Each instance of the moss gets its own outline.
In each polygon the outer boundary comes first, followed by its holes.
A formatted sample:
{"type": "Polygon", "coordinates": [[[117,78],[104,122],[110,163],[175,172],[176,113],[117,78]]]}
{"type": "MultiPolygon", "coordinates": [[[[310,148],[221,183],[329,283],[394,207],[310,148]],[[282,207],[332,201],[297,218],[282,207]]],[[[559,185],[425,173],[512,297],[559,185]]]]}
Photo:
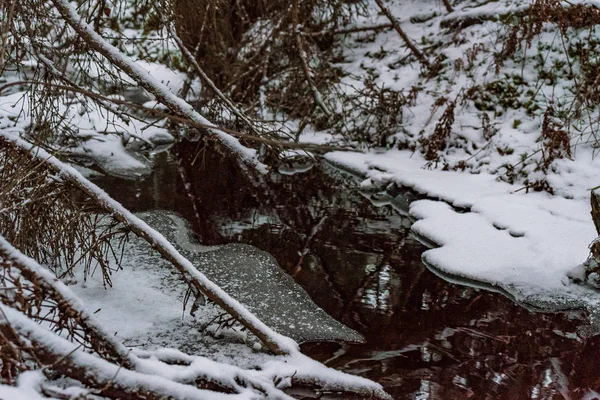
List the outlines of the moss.
{"type": "Polygon", "coordinates": [[[523,106],[526,110],[527,115],[534,115],[536,111],[540,110],[540,105],[536,102],[533,100],[529,100],[524,103],[523,102],[523,106]]]}

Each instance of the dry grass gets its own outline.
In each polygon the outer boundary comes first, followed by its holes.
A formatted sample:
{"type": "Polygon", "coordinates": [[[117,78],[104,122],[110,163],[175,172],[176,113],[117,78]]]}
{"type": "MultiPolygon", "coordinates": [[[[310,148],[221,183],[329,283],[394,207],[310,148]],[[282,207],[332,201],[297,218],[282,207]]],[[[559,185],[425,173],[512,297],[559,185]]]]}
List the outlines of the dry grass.
{"type": "Polygon", "coordinates": [[[554,108],[550,105],[544,114],[541,139],[542,141],[542,157],[538,168],[546,173],[549,169],[551,165],[556,159],[571,158],[572,154],[570,144],[570,138],[569,134],[560,121],[555,118],[554,113],[554,108]]]}
{"type": "Polygon", "coordinates": [[[449,102],[445,110],[437,124],[432,135],[426,138],[421,139],[420,143],[424,151],[424,158],[429,161],[439,161],[439,153],[445,149],[451,134],[453,124],[454,124],[456,102],[449,102]]]}
{"type": "MultiPolygon", "coordinates": [[[[415,102],[419,92],[419,88],[415,87],[406,96],[402,91],[393,90],[386,86],[377,84],[377,77],[372,73],[367,73],[363,81],[363,86],[359,88],[353,87],[349,90],[338,94],[342,111],[338,113],[339,119],[332,125],[335,131],[343,133],[344,136],[365,146],[376,146],[385,147],[390,146],[390,138],[401,130],[403,113],[403,109],[407,104],[415,102]]],[[[404,144],[398,143],[399,148],[404,144]]]]}
{"type": "Polygon", "coordinates": [[[46,168],[45,164],[34,160],[29,154],[13,147],[7,142],[0,139],[0,234],[21,251],[51,269],[57,276],[62,277],[74,274],[76,268],[82,268],[85,276],[93,273],[99,268],[105,284],[110,286],[112,273],[121,260],[123,247],[128,237],[128,231],[119,223],[111,218],[100,214],[100,209],[79,191],[46,168]]]}
{"type": "MultiPolygon", "coordinates": [[[[0,248],[0,267],[2,271],[2,290],[0,290],[0,300],[3,304],[20,311],[28,317],[49,327],[55,332],[78,344],[82,348],[95,353],[105,359],[122,364],[127,362],[124,354],[93,325],[89,325],[86,316],[67,299],[49,282],[0,248]]],[[[26,344],[19,342],[16,337],[8,337],[0,334],[0,359],[2,366],[0,381],[4,383],[13,383],[14,378],[21,372],[32,367],[43,367],[22,352],[28,352],[26,344]]]]}
{"type": "Polygon", "coordinates": [[[523,45],[530,46],[534,38],[538,36],[542,33],[545,24],[550,23],[556,25],[564,37],[568,29],[577,29],[590,28],[596,25],[600,24],[600,10],[594,6],[581,4],[577,4],[566,6],[560,0],[535,0],[526,14],[517,18],[505,40],[502,51],[496,56],[497,70],[502,66],[503,61],[514,56],[516,52],[523,49],[523,45]]]}

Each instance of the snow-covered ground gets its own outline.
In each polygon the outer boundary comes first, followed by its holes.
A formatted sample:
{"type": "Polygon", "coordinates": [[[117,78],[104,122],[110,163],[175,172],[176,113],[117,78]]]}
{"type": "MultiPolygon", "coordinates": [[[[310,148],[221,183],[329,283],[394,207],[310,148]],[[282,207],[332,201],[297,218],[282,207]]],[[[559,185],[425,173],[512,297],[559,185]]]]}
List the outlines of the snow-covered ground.
{"type": "MultiPolygon", "coordinates": [[[[437,1],[390,1],[385,3],[398,18],[409,36],[422,48],[439,48],[434,54],[442,53],[455,68],[430,79],[420,77],[418,62],[398,63],[410,53],[397,33],[392,30],[375,35],[364,44],[366,34],[360,33],[348,38],[347,61],[343,68],[354,73],[347,81],[359,84],[358,77],[369,69],[375,71],[378,84],[407,93],[411,87],[419,86],[419,96],[404,111],[401,129],[390,141],[407,143],[411,149],[399,150],[330,153],[326,157],[330,161],[355,171],[365,178],[363,187],[384,189],[389,183],[408,187],[429,198],[413,202],[408,211],[416,221],[412,228],[416,235],[435,247],[423,253],[423,260],[442,276],[484,282],[514,297],[522,303],[547,309],[596,306],[600,301],[600,294],[594,289],[572,283],[567,277],[568,273],[586,260],[589,254],[588,246],[597,236],[590,214],[590,189],[600,184],[600,160],[596,159],[595,125],[575,120],[569,128],[573,156],[554,160],[545,176],[539,168],[544,153],[541,135],[545,109],[551,105],[560,108],[569,105],[571,80],[559,78],[555,83],[539,79],[540,69],[556,69],[560,60],[567,62],[556,27],[548,24],[527,50],[531,54],[539,50],[544,59],[542,67],[530,59],[519,63],[508,59],[496,75],[492,52],[501,50],[496,33],[504,29],[497,18],[470,26],[458,32],[442,28],[443,23],[460,17],[517,13],[527,9],[532,3],[520,1],[486,2],[482,5],[469,2],[455,2],[455,12],[447,13],[437,1]],[[445,149],[439,153],[439,160],[430,162],[419,149],[419,141],[432,135],[445,106],[435,106],[440,97],[457,102],[454,124],[445,149]],[[501,97],[491,99],[499,108],[489,111],[475,107],[475,101],[464,94],[471,88],[497,82],[510,85],[518,77],[514,95],[520,106],[500,107],[501,97]],[[554,194],[526,189],[535,179],[546,179],[554,194]],[[509,164],[523,169],[512,184],[506,183],[509,164]],[[481,117],[487,112],[494,132],[486,138],[481,117]],[[530,113],[523,105],[531,100],[541,108],[530,113]],[[479,49],[469,58],[469,49],[479,49]]],[[[367,26],[389,22],[375,10],[358,25],[367,26]]],[[[575,37],[584,37],[583,32],[568,32],[575,37]]],[[[593,39],[596,31],[587,30],[593,39]]]]}
{"type": "MultiPolygon", "coordinates": [[[[513,185],[498,181],[494,175],[423,169],[424,159],[408,151],[394,151],[383,154],[333,153],[326,156],[329,160],[368,177],[363,183],[364,188],[384,188],[390,184],[408,187],[431,198],[412,202],[408,213],[417,220],[411,228],[415,233],[438,246],[424,253],[423,258],[426,263],[450,275],[489,283],[507,291],[521,302],[540,307],[573,308],[598,304],[600,296],[595,290],[570,283],[566,274],[585,260],[589,254],[588,245],[597,236],[590,215],[589,196],[582,196],[570,199],[545,193],[525,193],[513,185]]],[[[581,177],[579,187],[584,194],[586,180],[581,177]]]]}
{"type": "MultiPolygon", "coordinates": [[[[544,109],[529,114],[521,107],[490,111],[493,137],[484,137],[481,112],[469,98],[458,107],[448,143],[436,162],[427,161],[420,151],[400,150],[333,153],[326,157],[368,176],[365,185],[383,185],[390,182],[409,187],[433,199],[414,202],[409,213],[418,220],[413,228],[416,233],[441,247],[425,252],[423,260],[447,273],[485,281],[510,290],[519,296],[559,292],[567,296],[594,298],[594,291],[569,284],[566,273],[587,259],[589,243],[597,236],[590,215],[589,197],[591,188],[599,184],[600,166],[595,157],[597,151],[590,139],[596,126],[583,127],[579,135],[572,135],[573,157],[554,160],[546,176],[535,169],[540,156],[540,138],[544,109]],[[524,187],[536,179],[546,179],[556,195],[527,192],[524,187]],[[507,165],[520,165],[523,171],[512,184],[506,183],[507,165]],[[452,171],[458,165],[465,165],[466,171],[452,171]]],[[[553,104],[558,108],[562,98],[568,95],[569,80],[559,80],[554,84],[536,81],[538,72],[533,63],[506,61],[499,75],[493,71],[493,54],[502,44],[495,41],[503,25],[497,19],[475,24],[457,32],[443,28],[443,24],[456,18],[521,12],[532,3],[516,0],[479,4],[469,1],[455,2],[455,12],[447,13],[438,1],[394,1],[384,2],[398,18],[406,32],[420,48],[437,48],[431,54],[443,54],[448,65],[457,65],[454,70],[445,69],[440,76],[423,79],[418,63],[401,61],[411,54],[395,31],[359,33],[348,36],[344,41],[345,62],[339,65],[349,74],[342,83],[360,87],[365,71],[373,71],[379,85],[406,93],[413,87],[419,87],[419,95],[404,109],[401,130],[389,140],[407,144],[411,147],[432,134],[444,108],[435,105],[440,98],[457,99],[469,88],[520,77],[517,98],[523,105],[530,96],[540,106],[553,104]],[[534,95],[526,94],[532,87],[538,89],[534,95]]],[[[148,163],[125,148],[123,139],[136,138],[153,142],[169,141],[173,138],[162,126],[135,120],[126,123],[113,113],[99,110],[75,94],[70,102],[58,101],[55,106],[84,141],[71,151],[99,161],[110,172],[135,175],[149,172],[148,163]]],[[[34,105],[26,92],[17,91],[0,98],[0,129],[17,133],[27,129],[34,105]]],[[[181,89],[186,75],[156,63],[139,61],[137,65],[155,79],[162,82],[174,93],[181,89]]],[[[549,27],[531,45],[532,49],[551,46],[544,55],[546,68],[551,68],[564,57],[560,49],[551,47],[558,41],[555,28],[549,27]]],[[[388,23],[371,1],[369,14],[355,22],[358,27],[388,23]]],[[[308,129],[301,141],[324,143],[336,137],[335,132],[313,133],[308,129]]],[[[5,77],[8,81],[28,78],[26,69],[18,75],[5,77]]],[[[26,66],[32,70],[37,64],[32,60],[26,66]]],[[[127,31],[129,36],[135,36],[135,31],[127,31]]]]}

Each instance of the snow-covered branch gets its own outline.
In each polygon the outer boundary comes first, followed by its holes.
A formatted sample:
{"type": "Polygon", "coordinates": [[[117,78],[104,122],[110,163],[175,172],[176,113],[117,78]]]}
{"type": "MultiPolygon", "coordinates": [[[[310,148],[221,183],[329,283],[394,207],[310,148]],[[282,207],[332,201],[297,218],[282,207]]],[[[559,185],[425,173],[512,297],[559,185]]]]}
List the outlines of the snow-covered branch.
{"type": "Polygon", "coordinates": [[[267,172],[266,166],[259,161],[255,150],[245,147],[235,138],[219,129],[195,110],[191,105],[171,92],[166,86],[154,78],[146,71],[123,54],[99,35],[93,28],[86,23],[67,0],[52,0],[53,4],[64,19],[86,42],[90,47],[102,55],[110,62],[118,67],[133,79],[138,85],[154,95],[158,101],[167,107],[171,112],[195,122],[208,127],[208,132],[216,138],[233,154],[242,161],[241,165],[247,168],[249,167],[263,174],[267,172]]]}
{"type": "Polygon", "coordinates": [[[33,158],[43,161],[63,179],[67,181],[85,193],[97,204],[137,235],[147,241],[153,248],[174,265],[188,284],[203,293],[212,301],[221,307],[244,326],[258,337],[270,350],[277,354],[291,354],[297,352],[297,345],[293,340],[278,334],[258,319],[243,306],[211,281],[203,274],[194,267],[192,263],[183,256],[158,232],[139,219],[95,185],[87,180],[77,171],[52,156],[45,151],[7,133],[0,131],[0,138],[6,144],[14,146],[28,152],[33,158]]]}
{"type": "MultiPolygon", "coordinates": [[[[212,388],[221,391],[241,393],[252,388],[272,398],[286,399],[289,397],[274,387],[273,380],[255,376],[246,371],[235,366],[219,363],[200,356],[190,356],[173,349],[162,349],[154,352],[144,351],[129,351],[100,325],[92,314],[88,313],[82,301],[66,286],[49,271],[39,265],[36,261],[25,256],[0,236],[0,266],[4,271],[5,277],[13,274],[12,270],[18,270],[20,276],[36,286],[36,292],[46,300],[52,300],[59,309],[59,322],[64,325],[70,319],[87,333],[87,340],[93,351],[107,361],[139,373],[159,376],[182,384],[195,385],[202,381],[202,388],[212,388]]],[[[26,301],[19,302],[25,298],[16,296],[0,295],[0,299],[8,307],[25,312],[32,313],[26,301]]],[[[19,359],[16,343],[21,347],[21,341],[14,337],[14,332],[3,332],[5,343],[12,337],[14,342],[5,351],[13,350],[12,359],[19,359]]],[[[13,290],[21,290],[25,283],[21,280],[19,285],[13,290]]],[[[35,312],[32,319],[36,319],[35,312]]]]}
{"type": "Polygon", "coordinates": [[[30,344],[25,350],[43,364],[65,376],[79,381],[89,388],[96,389],[95,393],[106,397],[120,399],[126,398],[133,399],[163,400],[175,398],[195,400],[240,398],[237,396],[200,389],[190,385],[181,384],[159,376],[143,374],[126,369],[78,349],[78,345],[72,343],[60,337],[40,326],[20,312],[10,307],[3,306],[1,310],[0,330],[5,336],[14,332],[30,344]]]}
{"type": "MultiPolygon", "coordinates": [[[[35,261],[25,256],[17,250],[2,237],[0,237],[0,266],[8,275],[8,269],[17,269],[22,277],[35,284],[43,297],[52,300],[56,305],[61,315],[61,322],[69,319],[73,320],[82,328],[91,347],[94,351],[119,364],[131,368],[135,362],[130,358],[128,350],[111,335],[103,329],[85,309],[82,302],[59,280],[49,271],[43,268],[35,261]]],[[[6,303],[12,296],[1,295],[0,299],[6,303]]],[[[28,307],[25,303],[18,306],[28,307]]],[[[16,299],[11,303],[18,303],[16,299]]]]}
{"type": "MultiPolygon", "coordinates": [[[[168,112],[163,111],[158,108],[151,108],[128,101],[115,98],[111,98],[95,92],[70,84],[64,85],[38,81],[16,81],[0,86],[0,95],[7,89],[24,85],[43,86],[53,89],[80,94],[95,101],[100,102],[106,105],[108,110],[114,113],[118,112],[118,110],[111,111],[110,105],[123,106],[142,112],[154,118],[167,119],[175,123],[188,125],[200,129],[218,129],[229,135],[242,138],[246,141],[263,144],[285,149],[297,149],[319,154],[334,151],[355,151],[357,150],[349,147],[340,147],[329,145],[325,145],[310,143],[302,143],[284,140],[272,139],[261,136],[252,135],[231,129],[212,124],[208,125],[196,122],[185,117],[178,116],[168,112]]],[[[138,135],[129,133],[129,135],[145,142],[148,140],[138,135]]]]}

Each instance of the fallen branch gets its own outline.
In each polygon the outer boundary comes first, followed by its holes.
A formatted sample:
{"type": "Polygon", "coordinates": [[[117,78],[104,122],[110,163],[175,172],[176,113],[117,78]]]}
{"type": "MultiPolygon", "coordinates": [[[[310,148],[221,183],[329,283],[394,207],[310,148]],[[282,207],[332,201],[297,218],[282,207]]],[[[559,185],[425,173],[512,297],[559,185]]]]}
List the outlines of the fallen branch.
{"type": "MultiPolygon", "coordinates": [[[[133,367],[136,361],[131,358],[128,350],[101,327],[87,311],[79,299],[59,280],[50,272],[31,259],[23,255],[11,245],[2,237],[0,237],[0,266],[6,275],[10,269],[17,269],[22,277],[37,286],[46,298],[54,301],[63,319],[70,319],[76,322],[85,332],[87,341],[94,351],[123,366],[129,368],[133,367]]],[[[12,306],[17,301],[10,294],[0,293],[0,298],[5,305],[12,306]]]]}
{"type": "Polygon", "coordinates": [[[235,366],[216,362],[203,357],[189,355],[174,349],[161,349],[154,351],[138,350],[134,353],[139,356],[137,372],[161,376],[179,383],[188,384],[194,384],[200,380],[211,379],[211,374],[220,377],[215,383],[239,393],[250,388],[264,394],[268,399],[292,399],[274,386],[273,380],[260,376],[255,376],[253,371],[247,371],[235,366]],[[220,371],[216,375],[215,371],[220,371]]]}
{"type": "Polygon", "coordinates": [[[9,337],[14,331],[30,345],[21,350],[29,353],[47,367],[65,376],[83,383],[86,387],[96,389],[95,394],[115,399],[138,399],[153,400],[182,399],[196,400],[217,399],[229,399],[234,397],[223,393],[200,389],[192,386],[174,382],[160,376],[143,374],[125,369],[93,355],[78,349],[78,346],[56,335],[37,324],[18,311],[5,306],[0,317],[0,331],[5,337],[9,337]]]}
{"type": "Polygon", "coordinates": [[[278,147],[283,148],[303,150],[317,153],[321,153],[333,151],[356,151],[356,149],[343,147],[305,143],[292,142],[283,140],[270,139],[258,136],[251,135],[231,129],[214,125],[206,125],[195,121],[153,108],[149,108],[129,101],[112,98],[75,86],[62,85],[45,82],[35,81],[19,81],[6,84],[0,87],[0,94],[5,90],[13,86],[32,85],[48,86],[55,89],[68,91],[81,94],[91,98],[117,105],[123,105],[146,113],[153,117],[160,118],[165,118],[175,122],[191,126],[200,129],[218,129],[230,135],[238,137],[251,142],[261,143],[278,147]]]}
{"type": "Polygon", "coordinates": [[[422,64],[429,67],[429,62],[422,52],[420,51],[404,31],[400,26],[398,21],[388,8],[384,5],[382,0],[375,0],[376,3],[385,16],[387,17],[395,31],[397,32],[406,45],[422,64]]]}
{"type": "MultiPolygon", "coordinates": [[[[107,361],[140,373],[155,375],[183,384],[196,385],[200,382],[202,389],[240,393],[249,388],[255,389],[271,398],[289,398],[274,387],[272,381],[258,378],[238,367],[213,361],[201,356],[191,356],[172,349],[163,349],[152,352],[138,350],[134,352],[127,349],[109,333],[105,331],[92,315],[87,312],[81,300],[66,286],[49,271],[40,266],[36,261],[25,256],[0,236],[0,265],[6,278],[12,276],[14,269],[18,270],[22,278],[34,285],[34,293],[46,300],[50,299],[57,304],[59,315],[57,328],[61,328],[72,321],[87,333],[87,342],[93,351],[107,361]]],[[[31,310],[29,302],[19,302],[25,298],[10,294],[5,296],[4,291],[0,291],[0,297],[5,305],[23,312],[28,312],[30,319],[37,320],[37,314],[31,310]]],[[[3,340],[10,344],[4,351],[12,351],[12,358],[18,360],[20,355],[16,349],[21,347],[5,333],[3,340]]],[[[25,282],[19,279],[19,285],[11,290],[22,290],[25,282]]],[[[66,327],[71,334],[73,326],[66,327]]]]}
{"type": "Polygon", "coordinates": [[[219,129],[212,123],[202,116],[188,103],[174,94],[163,84],[152,77],[146,71],[123,54],[92,29],[78,14],[68,0],[52,0],[54,6],[67,23],[91,48],[101,54],[110,62],[118,67],[135,81],[138,85],[154,95],[157,100],[175,114],[201,125],[206,126],[206,130],[215,137],[233,154],[241,161],[240,166],[246,171],[248,167],[263,174],[268,172],[268,168],[257,159],[255,150],[245,147],[235,138],[219,129]]]}
{"type": "Polygon", "coordinates": [[[60,177],[82,191],[98,205],[137,235],[146,241],[178,270],[185,281],[192,287],[203,294],[233,317],[263,342],[267,348],[276,354],[294,354],[298,352],[297,344],[292,340],[275,332],[257,318],[238,302],[211,281],[203,274],[194,267],[192,263],[183,256],[158,232],[134,215],[71,167],[63,163],[43,150],[5,132],[0,132],[0,144],[12,146],[29,153],[32,158],[45,162],[47,167],[54,171],[60,177]]]}
{"type": "Polygon", "coordinates": [[[387,23],[389,24],[382,24],[370,26],[358,27],[334,30],[333,31],[329,30],[325,30],[306,34],[308,36],[314,37],[328,35],[342,35],[354,33],[373,31],[387,30],[388,29],[393,28],[393,24],[387,23]]]}
{"type": "Polygon", "coordinates": [[[505,20],[509,15],[518,16],[522,16],[531,8],[530,4],[526,5],[509,8],[497,9],[491,11],[485,10],[480,10],[476,8],[469,10],[454,13],[443,18],[440,23],[441,28],[459,31],[470,26],[484,23],[484,22],[488,21],[505,20]]]}

